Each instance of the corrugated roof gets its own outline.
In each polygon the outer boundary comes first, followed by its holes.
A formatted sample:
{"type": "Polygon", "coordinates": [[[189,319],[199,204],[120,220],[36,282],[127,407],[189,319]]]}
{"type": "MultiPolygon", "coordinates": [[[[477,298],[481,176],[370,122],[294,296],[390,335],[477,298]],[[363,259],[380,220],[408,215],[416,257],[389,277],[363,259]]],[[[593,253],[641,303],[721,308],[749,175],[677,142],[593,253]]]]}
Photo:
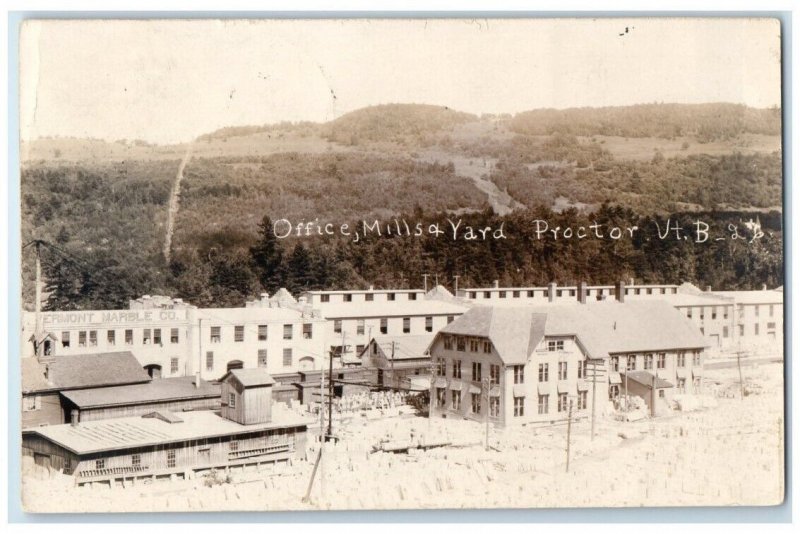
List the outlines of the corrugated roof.
{"type": "Polygon", "coordinates": [[[75,426],[68,424],[44,426],[24,430],[23,434],[37,434],[77,454],[88,454],[114,450],[119,450],[246,433],[267,429],[306,426],[311,420],[302,418],[291,412],[279,408],[272,411],[272,422],[262,424],[244,425],[225,419],[215,412],[209,411],[186,412],[181,414],[182,424],[172,424],[157,418],[132,417],[83,422],[75,426]]]}
{"type": "Polygon", "coordinates": [[[537,306],[476,306],[440,331],[446,333],[489,338],[505,363],[510,365],[524,363],[544,336],[574,336],[591,358],[605,358],[611,353],[636,352],[707,347],[708,343],[695,326],[673,307],[661,300],[643,300],[623,303],[613,302],[594,302],[581,305],[567,304],[552,304],[537,306]]]}
{"type": "Polygon", "coordinates": [[[231,375],[245,387],[253,387],[271,385],[275,384],[275,381],[269,373],[264,368],[251,368],[247,369],[237,369],[229,371],[222,379],[223,382],[227,376],[231,375]]]}
{"type": "Polygon", "coordinates": [[[219,385],[201,380],[199,388],[194,385],[195,377],[188,376],[152,380],[148,383],[80,390],[65,392],[61,394],[81,409],[110,406],[142,404],[163,401],[171,401],[184,399],[218,397],[221,389],[219,385]]]}
{"type": "Polygon", "coordinates": [[[49,370],[47,379],[45,379],[45,365],[39,363],[37,358],[22,358],[22,392],[73,389],[149,382],[151,379],[130,351],[122,352],[61,356],[56,357],[54,361],[48,364],[49,370]]]}

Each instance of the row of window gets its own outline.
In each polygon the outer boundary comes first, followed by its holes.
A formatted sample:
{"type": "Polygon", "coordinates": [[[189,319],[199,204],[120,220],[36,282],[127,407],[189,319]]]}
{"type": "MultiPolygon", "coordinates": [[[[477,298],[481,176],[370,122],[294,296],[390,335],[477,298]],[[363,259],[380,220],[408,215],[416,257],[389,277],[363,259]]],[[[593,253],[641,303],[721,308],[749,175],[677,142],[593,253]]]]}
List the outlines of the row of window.
{"type": "MultiPolygon", "coordinates": [[[[366,332],[366,323],[365,319],[356,319],[356,335],[364,335],[366,332]]],[[[405,335],[411,333],[411,317],[404,317],[402,320],[402,331],[405,335]]],[[[388,318],[381,318],[380,321],[379,330],[380,334],[388,334],[388,318]]],[[[433,332],[433,317],[428,315],[425,319],[425,332],[433,332]]],[[[339,319],[334,319],[334,333],[341,334],[343,326],[343,320],[339,319]]],[[[455,320],[455,316],[447,316],[447,325],[455,320]]]]}
{"type": "MultiPolygon", "coordinates": [[[[536,291],[540,292],[543,298],[549,298],[549,289],[542,289],[538,290],[512,290],[482,291],[483,298],[488,299],[492,298],[492,293],[497,293],[497,298],[506,298],[510,292],[512,298],[520,298],[524,292],[526,298],[534,298],[536,291]]],[[[646,295],[653,295],[655,290],[659,292],[655,294],[677,294],[677,288],[665,288],[630,288],[626,289],[625,294],[630,294],[641,295],[643,290],[646,295]]],[[[587,289],[587,295],[590,296],[593,294],[599,297],[613,295],[615,290],[610,288],[605,289],[601,288],[597,289],[587,289]]],[[[566,295],[574,298],[577,294],[577,289],[556,289],[556,297],[562,297],[566,295]]],[[[468,295],[470,299],[477,299],[479,291],[469,291],[468,295]]]]}
{"type": "MultiPolygon", "coordinates": [[[[500,383],[500,365],[489,364],[489,383],[496,385],[500,383]]],[[[483,364],[480,362],[472,362],[471,377],[472,381],[482,381],[483,375],[483,364]]],[[[452,361],[452,371],[451,378],[462,379],[462,361],[457,359],[452,361]]],[[[436,372],[437,376],[446,376],[446,363],[444,358],[437,358],[436,365],[436,372]]],[[[514,366],[518,368],[523,366],[514,366]]]]}
{"type": "MultiPolygon", "coordinates": [[[[344,293],[342,296],[342,302],[352,302],[354,293],[344,293]]],[[[419,293],[410,292],[412,293],[401,293],[401,295],[407,295],[407,299],[411,301],[416,301],[419,293]]],[[[331,295],[329,294],[320,294],[320,302],[329,304],[331,295]]],[[[374,301],[374,293],[363,293],[365,302],[370,302],[374,301]]],[[[388,301],[397,301],[397,294],[393,292],[390,292],[386,294],[388,301]]]]}
{"type": "MultiPolygon", "coordinates": [[[[624,359],[625,363],[625,370],[629,371],[633,371],[637,370],[637,355],[634,354],[626,356],[612,356],[610,360],[611,369],[616,372],[620,372],[620,358],[624,359]]],[[[650,353],[643,355],[643,370],[653,370],[654,355],[650,353]]],[[[655,356],[655,360],[657,369],[666,369],[666,353],[659,353],[655,356]]],[[[686,352],[682,351],[676,354],[676,367],[682,368],[686,366],[686,352]]],[[[694,366],[700,366],[702,363],[701,351],[693,351],[692,356],[692,362],[694,366]]]]}
{"type": "MultiPolygon", "coordinates": [[[[218,326],[210,326],[210,342],[217,343],[221,342],[222,332],[222,327],[218,326]]],[[[234,342],[245,342],[245,325],[234,325],[234,342]]],[[[267,341],[269,329],[267,325],[258,325],[256,333],[258,341],[267,341]]],[[[294,328],[294,324],[283,324],[283,340],[289,340],[293,339],[294,328]]],[[[303,339],[312,339],[313,331],[313,325],[306,322],[303,326],[303,339]]]]}
{"type": "MultiPolygon", "coordinates": [[[[98,342],[98,330],[77,331],[77,346],[81,347],[92,346],[97,346],[98,342]]],[[[162,329],[158,328],[152,329],[146,328],[142,330],[142,345],[148,345],[152,344],[159,345],[163,345],[162,329]]],[[[111,329],[106,331],[106,344],[110,346],[116,345],[118,331],[111,329]]],[[[63,348],[69,348],[72,343],[71,331],[61,331],[61,343],[63,348]]],[[[129,346],[134,344],[134,329],[126,329],[124,332],[124,343],[129,346]]],[[[169,338],[171,344],[178,344],[180,340],[179,328],[171,328],[169,338]]]]}
{"type": "Polygon", "coordinates": [[[467,352],[467,345],[469,345],[469,352],[477,353],[481,351],[488,354],[492,352],[492,345],[490,341],[477,338],[469,338],[462,336],[452,336],[446,335],[443,340],[445,350],[452,350],[455,344],[455,350],[462,352],[467,352]]]}
{"type": "MultiPolygon", "coordinates": [[[[293,352],[292,348],[284,348],[282,352],[282,363],[284,367],[290,367],[293,363],[293,352]]],[[[258,367],[267,367],[268,357],[267,349],[259,349],[257,352],[257,363],[258,367]]],[[[207,351],[205,361],[207,371],[213,371],[215,364],[214,351],[207,351]]]]}
{"type": "MultiPolygon", "coordinates": [[[[478,393],[470,393],[470,404],[471,414],[480,415],[482,408],[482,395],[478,393]]],[[[515,395],[513,417],[523,417],[525,412],[525,397],[515,395]]],[[[489,417],[500,417],[500,397],[489,397],[489,417]]],[[[538,414],[549,414],[550,395],[538,395],[538,414]]],[[[461,411],[461,390],[451,390],[450,410],[461,411]]],[[[578,391],[577,402],[572,406],[576,410],[585,410],[588,406],[588,395],[586,391],[578,391]]],[[[558,393],[558,412],[566,412],[570,409],[568,393],[558,393]]],[[[437,407],[447,409],[446,389],[437,387],[437,407]]]]}

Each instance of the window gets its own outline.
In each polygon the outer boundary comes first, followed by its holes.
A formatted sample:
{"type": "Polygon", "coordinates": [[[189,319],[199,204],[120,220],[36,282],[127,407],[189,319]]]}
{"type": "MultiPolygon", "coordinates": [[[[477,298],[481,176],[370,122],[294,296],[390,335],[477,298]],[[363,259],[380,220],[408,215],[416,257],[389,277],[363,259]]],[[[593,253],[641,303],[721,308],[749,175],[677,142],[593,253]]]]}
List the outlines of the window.
{"type": "Polygon", "coordinates": [[[457,338],[456,336],[456,350],[461,352],[465,352],[466,350],[466,341],[464,337],[462,337],[458,336],[457,338]]]}
{"type": "Polygon", "coordinates": [[[687,318],[692,319],[693,315],[693,313],[692,308],[687,308],[687,310],[686,314],[687,318]]]}
{"type": "Polygon", "coordinates": [[[559,362],[558,365],[558,380],[567,380],[568,365],[567,362],[559,362]]]}
{"type": "Polygon", "coordinates": [[[141,467],[141,455],[139,454],[133,454],[131,458],[131,463],[132,467],[137,468],[141,467]]]}
{"type": "Polygon", "coordinates": [[[338,319],[334,319],[334,333],[338,333],[337,334],[342,332],[342,320],[338,319]]]}
{"type": "Polygon", "coordinates": [[[682,394],[686,392],[685,383],[686,382],[685,378],[678,378],[677,381],[677,388],[678,392],[682,394]]]}
{"type": "Polygon", "coordinates": [[[320,297],[320,302],[325,303],[331,302],[330,301],[330,295],[328,294],[321,294],[320,297]]]}
{"type": "Polygon", "coordinates": [[[396,294],[392,292],[388,293],[387,294],[387,300],[390,301],[395,301],[396,299],[396,294]]]}
{"type": "Polygon", "coordinates": [[[144,329],[143,332],[143,344],[146,345],[150,344],[152,340],[151,331],[151,329],[144,329]]]}
{"type": "Polygon", "coordinates": [[[483,344],[483,352],[488,354],[492,352],[492,345],[490,341],[484,341],[483,344]]]}
{"type": "Polygon", "coordinates": [[[365,331],[365,320],[363,319],[358,319],[357,322],[356,331],[356,335],[364,335],[365,331]]]}
{"type": "Polygon", "coordinates": [[[697,366],[701,365],[701,352],[696,350],[693,354],[693,366],[697,366]]]}
{"type": "Polygon", "coordinates": [[[635,371],[636,369],[636,355],[628,355],[627,359],[626,370],[627,371],[635,371]]]}
{"type": "Polygon", "coordinates": [[[86,331],[80,331],[79,334],[79,347],[84,347],[86,346],[86,342],[87,336],[86,331]]]}
{"type": "Polygon", "coordinates": [[[170,338],[170,343],[175,344],[179,343],[179,329],[177,328],[173,328],[171,329],[170,338]]]}
{"type": "Polygon", "coordinates": [[[500,410],[500,406],[499,397],[489,397],[489,416],[495,418],[499,417],[500,410]]]}
{"type": "Polygon", "coordinates": [[[443,340],[445,350],[452,350],[453,346],[453,341],[452,343],[453,338],[450,336],[444,336],[444,342],[443,340]]]}
{"type": "Polygon", "coordinates": [[[364,350],[365,346],[364,344],[360,344],[356,345],[356,353],[360,358],[360,356],[364,350]]]}
{"type": "Polygon", "coordinates": [[[442,408],[446,407],[445,406],[446,400],[446,392],[445,388],[436,388],[437,407],[442,408]]]}
{"type": "Polygon", "coordinates": [[[343,295],[343,301],[346,302],[352,302],[352,294],[347,293],[343,295]]]}
{"type": "Polygon", "coordinates": [[[470,352],[478,352],[479,348],[479,341],[476,339],[470,339],[470,352]]]}
{"type": "Polygon", "coordinates": [[[579,391],[578,396],[577,410],[585,410],[587,407],[587,391],[579,391]]]}
{"type": "Polygon", "coordinates": [[[486,290],[483,294],[485,299],[487,299],[491,298],[491,292],[487,291],[486,290]]]}
{"type": "Polygon", "coordinates": [[[613,385],[609,386],[609,400],[613,400],[619,397],[620,392],[619,387],[619,385],[614,384],[616,385],[613,385]]]}
{"type": "Polygon", "coordinates": [[[437,365],[436,372],[437,376],[445,376],[446,368],[446,362],[444,358],[437,358],[437,365]]]}
{"type": "Polygon", "coordinates": [[[705,331],[704,327],[701,327],[699,330],[702,336],[703,334],[704,336],[705,331]]]}
{"type": "Polygon", "coordinates": [[[174,468],[176,465],[176,454],[174,449],[170,449],[172,450],[167,451],[167,467],[170,468],[174,468]]]}
{"type": "MultiPolygon", "coordinates": [[[[538,395],[538,414],[547,414],[549,410],[549,395],[538,395]]],[[[515,405],[516,403],[516,397],[515,399],[515,405]]]]}
{"type": "Polygon", "coordinates": [[[775,329],[776,327],[776,323],[774,322],[768,322],[767,324],[767,328],[770,329],[775,329]]]}
{"type": "Polygon", "coordinates": [[[754,327],[754,335],[758,336],[759,334],[759,324],[755,324],[754,327]]]}
{"type": "Polygon", "coordinates": [[[313,325],[310,323],[306,323],[304,324],[303,325],[303,339],[312,339],[313,335],[313,329],[312,331],[313,325]]]}
{"type": "Polygon", "coordinates": [[[154,344],[161,345],[162,341],[161,334],[161,329],[154,329],[154,344]]]}
{"type": "Polygon", "coordinates": [[[520,384],[524,383],[524,365],[513,365],[514,380],[514,384],[520,384]]]}
{"type": "Polygon", "coordinates": [[[35,411],[41,407],[41,398],[35,395],[33,396],[23,396],[23,411],[35,411]]]}
{"type": "Polygon", "coordinates": [[[293,336],[293,325],[289,324],[285,324],[283,327],[283,339],[286,340],[291,340],[293,336]]]}
{"type": "Polygon", "coordinates": [[[567,393],[559,393],[558,396],[558,412],[562,412],[567,411],[568,407],[568,400],[567,393]]]}
{"type": "Polygon", "coordinates": [[[560,289],[556,291],[556,296],[558,297],[562,297],[563,293],[563,290],[560,290],[560,289]]]}
{"type": "Polygon", "coordinates": [[[705,309],[704,307],[700,307],[699,310],[699,317],[701,321],[704,320],[705,316],[705,309]]]}
{"type": "Polygon", "coordinates": [[[236,406],[236,397],[234,393],[229,393],[228,404],[229,408],[235,408],[236,406]]]}
{"type": "Polygon", "coordinates": [[[414,301],[417,300],[417,294],[415,293],[409,293],[408,298],[408,300],[414,301]]]}
{"type": "Polygon", "coordinates": [[[498,365],[490,364],[490,383],[496,385],[500,383],[500,366],[498,365]]]}
{"type": "Polygon", "coordinates": [[[717,318],[717,309],[715,305],[713,308],[712,306],[711,319],[714,320],[717,318]]]}
{"type": "Polygon", "coordinates": [[[425,331],[428,332],[432,332],[433,328],[433,319],[430,315],[425,318],[425,331]]]}
{"type": "Polygon", "coordinates": [[[578,362],[578,379],[585,379],[587,375],[587,368],[588,360],[583,360],[578,362]]]}
{"type": "MultiPolygon", "coordinates": [[[[68,331],[63,331],[61,337],[62,347],[67,348],[71,347],[70,346],[70,332],[68,331]]],[[[109,331],[112,332],[114,331],[109,331]]]]}
{"type": "Polygon", "coordinates": [[[95,330],[91,330],[93,331],[89,331],[89,345],[92,346],[97,346],[97,331],[95,330]]]}
{"type": "Polygon", "coordinates": [[[506,291],[500,291],[498,296],[500,297],[498,298],[506,298],[506,291]]]}
{"type": "Polygon", "coordinates": [[[657,368],[660,369],[664,369],[666,366],[666,354],[664,353],[659,353],[657,357],[657,368]]]}
{"type": "Polygon", "coordinates": [[[217,326],[212,326],[210,329],[210,339],[211,343],[220,343],[221,339],[221,327],[217,326]]]}
{"type": "Polygon", "coordinates": [[[365,301],[370,302],[374,300],[374,294],[372,293],[365,293],[365,301]]]}
{"type": "Polygon", "coordinates": [[[454,410],[460,410],[461,406],[461,391],[453,390],[451,393],[451,408],[454,410]]]}
{"type": "Polygon", "coordinates": [[[404,319],[403,317],[403,333],[409,333],[411,332],[411,328],[410,319],[409,317],[405,317],[404,319]]]}
{"type": "Polygon", "coordinates": [[[760,307],[759,305],[753,305],[755,317],[759,317],[760,315],[760,307]]]}
{"type": "Polygon", "coordinates": [[[532,290],[528,290],[527,293],[527,297],[532,298],[534,297],[534,291],[532,290]]]}
{"type": "Polygon", "coordinates": [[[723,330],[722,332],[723,338],[728,338],[729,336],[729,330],[727,326],[723,326],[723,330]]]}
{"type": "Polygon", "coordinates": [[[126,345],[133,345],[133,330],[129,329],[128,329],[126,330],[125,331],[125,341],[126,345]]]}
{"type": "Polygon", "coordinates": [[[540,363],[538,371],[539,371],[539,382],[545,382],[549,381],[549,363],[540,363]]]}
{"type": "Polygon", "coordinates": [[[477,414],[481,413],[481,393],[472,393],[471,396],[471,407],[472,413],[477,414]]]}
{"type": "Polygon", "coordinates": [[[95,461],[95,469],[97,470],[101,470],[105,469],[105,459],[99,459],[95,461]]]}
{"type": "Polygon", "coordinates": [[[678,352],[677,355],[677,367],[685,367],[685,353],[683,352],[678,352]]]}
{"type": "Polygon", "coordinates": [[[472,380],[475,381],[481,381],[482,369],[482,364],[479,362],[472,362],[472,380]]]}
{"type": "Polygon", "coordinates": [[[283,366],[287,367],[292,365],[293,356],[292,353],[292,349],[290,348],[284,348],[283,351],[283,366]]]}
{"type": "Polygon", "coordinates": [[[739,336],[742,337],[745,335],[744,325],[739,324],[739,336]]]}
{"type": "Polygon", "coordinates": [[[214,353],[211,351],[207,351],[206,354],[206,367],[207,371],[212,371],[214,368],[214,353]]]}
{"type": "Polygon", "coordinates": [[[652,293],[652,288],[647,288],[646,293],[649,295],[653,294],[652,293]]]}
{"type": "Polygon", "coordinates": [[[661,390],[658,390],[658,397],[661,398],[665,398],[665,391],[663,389],[659,389],[661,390]]]}
{"type": "MultiPolygon", "coordinates": [[[[525,398],[523,397],[514,397],[514,417],[520,417],[524,416],[524,412],[525,398]]],[[[546,414],[546,407],[544,412],[546,414]]],[[[541,405],[540,408],[541,410],[541,405]]]]}
{"type": "Polygon", "coordinates": [[[244,340],[244,326],[240,325],[236,325],[238,326],[234,326],[234,342],[243,342],[244,340]]]}
{"type": "Polygon", "coordinates": [[[268,338],[268,326],[266,325],[258,325],[258,341],[266,341],[268,338]]]}
{"type": "Polygon", "coordinates": [[[258,367],[267,367],[267,350],[265,349],[258,349],[257,356],[257,363],[258,367]]]}
{"type": "Polygon", "coordinates": [[[729,317],[729,307],[727,306],[726,305],[723,309],[723,319],[726,319],[726,321],[729,317]]]}
{"type": "Polygon", "coordinates": [[[176,357],[172,357],[170,361],[170,370],[171,374],[177,374],[179,371],[179,359],[176,357]]]}
{"type": "Polygon", "coordinates": [[[519,298],[520,296],[520,291],[513,291],[512,293],[512,297],[515,298],[519,298]]]}
{"type": "Polygon", "coordinates": [[[770,304],[772,305],[769,305],[769,318],[774,317],[774,305],[770,304]]]}
{"type": "Polygon", "coordinates": [[[559,351],[563,351],[564,349],[564,341],[562,340],[551,340],[549,341],[548,342],[548,351],[553,352],[559,351]]]}
{"type": "Polygon", "coordinates": [[[388,319],[386,318],[381,318],[380,321],[380,333],[383,334],[387,334],[388,332],[388,319]]]}
{"type": "Polygon", "coordinates": [[[611,368],[614,372],[619,372],[619,357],[617,356],[612,356],[610,360],[611,368]]]}
{"type": "Polygon", "coordinates": [[[461,370],[461,360],[453,360],[452,373],[452,377],[460,379],[462,375],[461,370]]]}
{"type": "Polygon", "coordinates": [[[652,370],[653,368],[653,354],[645,354],[644,359],[644,369],[647,370],[652,370]]]}
{"type": "Polygon", "coordinates": [[[449,315],[448,317],[447,315],[447,324],[449,324],[453,322],[454,321],[454,317],[453,315],[449,315]]]}

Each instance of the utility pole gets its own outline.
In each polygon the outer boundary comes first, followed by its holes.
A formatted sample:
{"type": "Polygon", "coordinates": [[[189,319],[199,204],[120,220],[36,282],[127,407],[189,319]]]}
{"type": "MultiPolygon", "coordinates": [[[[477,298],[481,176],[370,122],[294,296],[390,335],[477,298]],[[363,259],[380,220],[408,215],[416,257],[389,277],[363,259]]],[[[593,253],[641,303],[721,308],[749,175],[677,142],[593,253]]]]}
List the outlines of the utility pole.
{"type": "Polygon", "coordinates": [[[435,391],[435,382],[438,375],[438,365],[432,358],[429,368],[431,374],[430,379],[429,413],[428,416],[429,421],[428,425],[430,430],[431,424],[431,420],[433,416],[434,399],[435,391]]]}
{"type": "Polygon", "coordinates": [[[592,364],[592,402],[591,425],[591,439],[593,442],[595,435],[596,406],[596,398],[597,376],[597,364],[595,360],[589,360],[592,364]]]}
{"type": "Polygon", "coordinates": [[[567,432],[566,455],[566,472],[569,472],[570,452],[571,427],[572,421],[572,416],[573,400],[570,398],[568,408],[568,421],[567,432]]]}
{"type": "Polygon", "coordinates": [[[458,296],[458,280],[460,277],[460,275],[454,275],[454,295],[457,296],[458,296]]]}
{"type": "Polygon", "coordinates": [[[40,335],[43,329],[41,314],[41,296],[42,292],[41,273],[41,256],[40,251],[41,241],[34,241],[36,262],[35,303],[35,330],[36,348],[37,356],[41,356],[41,350],[39,346],[40,335]]]}
{"type": "Polygon", "coordinates": [[[422,275],[424,280],[424,290],[427,294],[427,280],[430,275],[426,273],[425,273],[422,275]]]}
{"type": "Polygon", "coordinates": [[[736,352],[737,358],[737,365],[740,383],[740,397],[742,401],[744,400],[745,392],[742,372],[741,363],[741,356],[743,351],[740,350],[736,352]]]}
{"type": "Polygon", "coordinates": [[[390,384],[390,388],[394,389],[394,370],[395,348],[395,343],[396,342],[392,341],[391,350],[391,359],[390,363],[391,377],[389,383],[390,384]]]}
{"type": "Polygon", "coordinates": [[[435,282],[435,286],[438,286],[438,273],[434,275],[435,282]]]}
{"type": "Polygon", "coordinates": [[[489,419],[490,411],[490,399],[491,377],[484,377],[482,381],[483,388],[485,392],[486,400],[485,433],[485,449],[488,453],[489,449],[489,437],[490,423],[489,419]]]}

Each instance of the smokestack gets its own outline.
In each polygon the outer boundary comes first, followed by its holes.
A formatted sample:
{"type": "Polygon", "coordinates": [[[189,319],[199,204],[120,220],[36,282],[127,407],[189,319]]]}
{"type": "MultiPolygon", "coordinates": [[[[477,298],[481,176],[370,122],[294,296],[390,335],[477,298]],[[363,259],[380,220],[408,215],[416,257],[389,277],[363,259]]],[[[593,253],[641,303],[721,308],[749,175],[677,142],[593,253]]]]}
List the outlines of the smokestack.
{"type": "Polygon", "coordinates": [[[615,297],[618,302],[622,303],[626,302],[625,301],[626,286],[624,281],[620,281],[615,284],[615,297]]]}
{"type": "Polygon", "coordinates": [[[548,284],[548,301],[550,302],[554,302],[556,293],[556,289],[557,285],[555,282],[552,282],[548,284]]]}
{"type": "Polygon", "coordinates": [[[588,291],[586,282],[581,281],[583,282],[579,282],[578,287],[577,296],[578,302],[582,304],[586,304],[588,291]]]}
{"type": "Polygon", "coordinates": [[[79,422],[79,412],[77,409],[73,409],[70,413],[70,423],[72,427],[78,426],[79,422]]]}

